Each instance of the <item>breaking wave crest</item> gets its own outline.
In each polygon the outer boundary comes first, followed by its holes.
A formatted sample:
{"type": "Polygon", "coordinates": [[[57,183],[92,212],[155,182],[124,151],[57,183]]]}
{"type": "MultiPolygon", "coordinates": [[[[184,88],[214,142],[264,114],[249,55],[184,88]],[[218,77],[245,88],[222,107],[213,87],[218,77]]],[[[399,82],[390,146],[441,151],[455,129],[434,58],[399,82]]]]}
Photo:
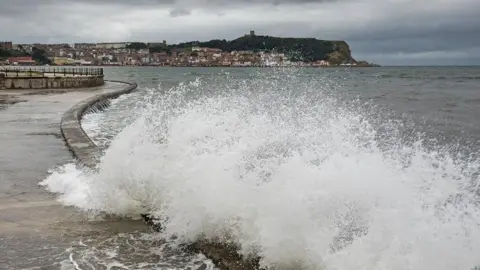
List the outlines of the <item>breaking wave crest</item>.
{"type": "Polygon", "coordinates": [[[339,83],[324,77],[305,76],[301,70],[271,70],[241,79],[229,76],[206,78],[180,84],[170,89],[149,89],[135,107],[135,119],[115,136],[101,160],[98,173],[84,172],[69,164],[42,182],[51,191],[61,193],[61,202],[91,211],[99,211],[128,216],[149,213],[159,219],[166,236],[182,243],[203,239],[236,242],[244,255],[261,256],[261,265],[279,269],[471,269],[480,263],[480,210],[477,197],[479,164],[478,157],[462,155],[460,150],[436,144],[425,147],[425,137],[420,134],[406,131],[405,125],[375,113],[371,106],[341,99],[339,83]]]}

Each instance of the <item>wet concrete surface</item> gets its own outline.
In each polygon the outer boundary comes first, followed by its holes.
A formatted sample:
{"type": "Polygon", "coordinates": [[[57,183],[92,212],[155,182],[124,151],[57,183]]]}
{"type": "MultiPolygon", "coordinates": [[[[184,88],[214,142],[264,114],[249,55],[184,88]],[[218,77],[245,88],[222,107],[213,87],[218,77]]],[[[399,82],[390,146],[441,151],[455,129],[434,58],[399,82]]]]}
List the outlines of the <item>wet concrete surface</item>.
{"type": "Polygon", "coordinates": [[[12,100],[24,102],[6,102],[0,106],[0,269],[71,269],[66,266],[60,267],[58,262],[69,257],[65,252],[73,241],[84,235],[117,233],[134,229],[145,230],[146,226],[140,222],[121,222],[107,221],[92,222],[84,215],[71,208],[62,206],[55,200],[55,196],[37,184],[46,177],[49,169],[73,160],[60,135],[59,125],[63,113],[80,101],[103,92],[121,90],[125,84],[108,82],[105,86],[95,88],[64,91],[53,93],[22,91],[0,91],[0,100],[12,100]]]}

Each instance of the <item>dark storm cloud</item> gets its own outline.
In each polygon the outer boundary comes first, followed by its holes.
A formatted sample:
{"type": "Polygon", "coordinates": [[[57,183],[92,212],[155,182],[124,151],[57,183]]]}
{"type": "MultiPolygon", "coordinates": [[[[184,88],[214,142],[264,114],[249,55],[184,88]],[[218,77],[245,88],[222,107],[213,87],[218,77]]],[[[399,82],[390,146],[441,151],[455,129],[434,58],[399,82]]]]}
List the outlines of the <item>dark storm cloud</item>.
{"type": "Polygon", "coordinates": [[[346,0],[146,0],[47,0],[40,1],[25,0],[0,0],[0,39],[11,39],[15,42],[72,42],[136,40],[154,41],[158,39],[166,39],[170,42],[193,40],[206,40],[214,38],[235,38],[254,28],[259,34],[283,36],[314,37],[325,39],[346,40],[350,45],[355,57],[372,59],[382,64],[399,63],[401,59],[420,62],[424,59],[441,63],[461,59],[469,63],[480,57],[480,3],[476,0],[364,0],[360,1],[346,0]]]}
{"type": "Polygon", "coordinates": [[[401,64],[413,63],[418,64],[480,64],[480,20],[479,11],[473,7],[469,9],[467,5],[464,9],[436,14],[425,14],[421,16],[415,16],[408,20],[398,20],[379,25],[370,26],[370,31],[366,31],[350,33],[346,37],[358,55],[366,55],[386,64],[390,62],[397,62],[401,64]],[[405,62],[400,60],[411,57],[405,62]],[[382,59],[389,55],[390,59],[382,59]],[[424,62],[421,58],[428,58],[424,62]]]}

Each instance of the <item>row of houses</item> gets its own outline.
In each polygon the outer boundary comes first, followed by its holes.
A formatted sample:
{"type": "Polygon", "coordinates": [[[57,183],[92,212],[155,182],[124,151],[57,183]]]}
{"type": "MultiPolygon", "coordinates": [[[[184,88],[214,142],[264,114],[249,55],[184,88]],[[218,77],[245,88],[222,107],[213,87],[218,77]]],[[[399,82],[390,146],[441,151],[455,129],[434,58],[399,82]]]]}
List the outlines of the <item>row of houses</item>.
{"type": "Polygon", "coordinates": [[[32,58],[31,56],[24,56],[20,57],[8,57],[4,64],[16,65],[25,66],[31,66],[36,64],[36,63],[32,58]]]}
{"type": "MultiPolygon", "coordinates": [[[[95,49],[98,50],[119,49],[124,49],[128,47],[130,45],[134,43],[141,43],[139,42],[110,42],[106,43],[74,43],[73,48],[79,50],[91,50],[95,49]]],[[[145,44],[149,47],[167,47],[167,43],[164,39],[163,42],[152,42],[147,43],[145,44]]]]}
{"type": "MultiPolygon", "coordinates": [[[[133,43],[121,42],[123,43],[75,43],[73,47],[68,44],[21,44],[11,45],[15,48],[30,52],[35,48],[43,50],[46,57],[55,65],[114,65],[118,66],[131,65],[164,66],[264,66],[329,66],[330,62],[322,60],[313,63],[297,62],[292,62],[282,53],[270,53],[264,52],[242,51],[225,52],[217,48],[200,47],[184,48],[179,48],[157,52],[151,52],[148,48],[138,49],[131,48],[133,43]]],[[[23,58],[8,59],[8,64],[28,65],[36,63],[30,58],[27,57],[23,58]]],[[[146,43],[150,47],[163,47],[167,48],[166,41],[159,43],[146,43]]]]}
{"type": "Polygon", "coordinates": [[[13,49],[13,43],[10,41],[0,41],[0,49],[7,50],[9,50],[13,49]]]}

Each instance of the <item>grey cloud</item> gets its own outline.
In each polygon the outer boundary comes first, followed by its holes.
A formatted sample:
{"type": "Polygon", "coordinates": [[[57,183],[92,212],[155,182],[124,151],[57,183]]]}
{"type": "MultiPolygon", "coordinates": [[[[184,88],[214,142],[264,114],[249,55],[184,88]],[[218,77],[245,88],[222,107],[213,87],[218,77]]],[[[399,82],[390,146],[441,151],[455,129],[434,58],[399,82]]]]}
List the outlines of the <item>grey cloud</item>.
{"type": "MultiPolygon", "coordinates": [[[[228,0],[138,0],[134,1],[130,0],[70,0],[70,1],[90,3],[122,4],[125,5],[161,5],[180,4],[178,3],[184,4],[188,3],[193,4],[197,3],[201,5],[234,5],[241,4],[239,5],[248,4],[294,4],[317,3],[323,3],[345,1],[353,1],[351,0],[238,0],[234,1],[228,0]]],[[[52,1],[59,1],[57,0],[49,0],[52,1]]]]}
{"type": "Polygon", "coordinates": [[[292,4],[299,5],[304,4],[321,3],[344,2],[354,0],[234,0],[236,1],[228,0],[44,0],[40,1],[22,0],[3,0],[1,12],[3,13],[7,13],[7,11],[16,11],[14,12],[31,10],[39,6],[44,6],[62,4],[68,3],[77,4],[81,3],[95,5],[113,5],[134,6],[138,7],[145,6],[159,6],[186,5],[182,8],[191,7],[205,6],[212,7],[218,6],[220,7],[239,6],[261,4],[273,5],[292,4]]]}
{"type": "Polygon", "coordinates": [[[251,5],[270,5],[274,6],[287,5],[297,5],[317,3],[326,3],[352,1],[354,0],[233,0],[144,0],[44,0],[40,1],[30,0],[1,0],[0,16],[9,17],[26,17],[39,11],[46,10],[52,10],[59,6],[82,4],[92,5],[93,8],[100,7],[115,7],[144,8],[150,8],[163,7],[172,9],[171,17],[189,15],[192,8],[207,8],[211,10],[221,9],[222,10],[243,7],[251,5]]]}
{"type": "Polygon", "coordinates": [[[383,64],[388,64],[394,62],[398,64],[414,63],[421,64],[442,64],[451,63],[480,64],[480,11],[474,1],[463,1],[467,4],[454,10],[446,8],[438,9],[434,12],[413,12],[414,9],[408,10],[397,10],[386,19],[360,23],[360,26],[351,25],[332,35],[335,38],[347,40],[357,58],[367,57],[383,64]],[[450,55],[457,55],[458,60],[452,59],[450,55]],[[428,54],[429,59],[425,59],[428,54]]]}
{"type": "Polygon", "coordinates": [[[170,16],[173,17],[185,16],[190,14],[190,11],[186,9],[176,8],[170,11],[170,16]]]}
{"type": "Polygon", "coordinates": [[[170,43],[191,40],[207,40],[215,38],[233,39],[253,29],[259,34],[345,40],[350,44],[355,57],[360,59],[365,57],[383,64],[402,63],[420,58],[431,61],[437,57],[451,62],[480,63],[480,56],[475,56],[480,50],[480,10],[476,0],[445,0],[439,1],[427,0],[420,2],[409,0],[388,1],[370,0],[357,1],[349,0],[155,0],[47,0],[40,1],[23,0],[0,0],[2,4],[0,11],[0,36],[18,42],[86,42],[104,39],[108,41],[125,39],[155,41],[151,39],[167,39],[170,43]],[[182,17],[173,24],[163,28],[164,20],[158,17],[162,11],[168,17],[182,17]],[[302,20],[302,9],[306,13],[318,10],[320,15],[312,21],[302,20]],[[213,20],[220,17],[222,21],[208,27],[202,26],[203,20],[213,20]],[[149,11],[161,12],[146,16],[137,14],[149,11]],[[289,15],[291,9],[297,10],[298,18],[289,15]],[[198,10],[210,15],[198,17],[198,10]],[[276,17],[262,17],[264,11],[276,17]],[[190,22],[196,18],[200,18],[198,24],[190,22]],[[232,14],[236,14],[236,22],[232,22],[232,14]],[[468,60],[464,55],[471,55],[468,60]],[[252,15],[252,10],[258,12],[252,15]],[[273,13],[278,9],[280,13],[273,13]]]}

